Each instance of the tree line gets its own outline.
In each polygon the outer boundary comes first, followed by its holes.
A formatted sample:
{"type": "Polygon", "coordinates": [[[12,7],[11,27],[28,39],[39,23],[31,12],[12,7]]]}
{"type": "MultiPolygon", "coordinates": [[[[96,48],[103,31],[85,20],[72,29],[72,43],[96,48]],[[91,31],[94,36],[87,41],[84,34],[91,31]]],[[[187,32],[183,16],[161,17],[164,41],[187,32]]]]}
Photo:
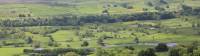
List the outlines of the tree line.
{"type": "Polygon", "coordinates": [[[71,26],[77,25],[81,25],[87,23],[108,23],[123,22],[137,20],[148,20],[165,19],[169,19],[177,17],[175,16],[177,15],[173,12],[161,12],[163,13],[159,12],[144,12],[144,13],[128,14],[123,14],[107,15],[95,15],[81,16],[77,16],[73,15],[69,16],[55,16],[47,18],[38,18],[22,17],[14,19],[2,19],[0,20],[0,24],[1,26],[10,27],[15,27],[32,26],[64,26],[73,25],[71,26]]]}

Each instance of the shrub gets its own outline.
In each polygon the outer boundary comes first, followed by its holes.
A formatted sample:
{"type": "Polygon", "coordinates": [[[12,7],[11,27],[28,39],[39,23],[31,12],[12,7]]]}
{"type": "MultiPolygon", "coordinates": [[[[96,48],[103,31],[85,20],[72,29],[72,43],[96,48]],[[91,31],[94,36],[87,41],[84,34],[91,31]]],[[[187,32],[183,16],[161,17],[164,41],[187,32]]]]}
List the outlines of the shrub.
{"type": "Polygon", "coordinates": [[[159,43],[158,46],[155,47],[155,49],[157,52],[161,52],[168,51],[168,49],[169,49],[165,43],[159,43]]]}
{"type": "Polygon", "coordinates": [[[186,54],[186,51],[182,48],[174,48],[169,51],[169,56],[182,56],[186,54]]]}
{"type": "Polygon", "coordinates": [[[154,49],[150,48],[148,48],[148,49],[140,51],[138,54],[138,56],[157,56],[155,53],[154,49]]]}
{"type": "Polygon", "coordinates": [[[85,40],[81,46],[85,47],[89,45],[90,44],[86,41],[85,40]]]}

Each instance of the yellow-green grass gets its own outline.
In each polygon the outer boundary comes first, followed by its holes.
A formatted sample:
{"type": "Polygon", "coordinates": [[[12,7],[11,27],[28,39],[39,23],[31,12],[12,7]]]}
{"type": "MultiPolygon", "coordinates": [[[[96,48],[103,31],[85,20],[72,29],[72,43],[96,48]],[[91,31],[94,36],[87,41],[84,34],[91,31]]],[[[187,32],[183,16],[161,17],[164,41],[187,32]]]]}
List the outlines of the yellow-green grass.
{"type": "Polygon", "coordinates": [[[140,41],[149,42],[153,42],[151,41],[155,42],[153,41],[162,42],[171,42],[184,43],[196,41],[199,41],[200,39],[198,35],[182,35],[178,34],[180,35],[176,34],[169,34],[157,33],[159,34],[155,34],[146,36],[139,38],[142,40],[140,41]]]}
{"type": "Polygon", "coordinates": [[[75,35],[75,31],[71,30],[61,30],[56,32],[52,34],[51,34],[55,41],[64,41],[73,39],[74,41],[78,41],[79,39],[77,38],[79,37],[75,35]]]}
{"type": "Polygon", "coordinates": [[[32,37],[33,41],[38,41],[44,43],[49,41],[49,38],[47,37],[42,36],[44,35],[37,34],[33,34],[29,32],[26,32],[26,35],[32,37]]]}
{"type": "Polygon", "coordinates": [[[31,13],[33,17],[34,16],[48,16],[57,15],[71,13],[71,11],[75,11],[69,7],[60,7],[58,6],[54,7],[42,4],[2,4],[4,5],[0,5],[1,11],[5,13],[4,14],[8,13],[7,14],[6,16],[10,17],[15,17],[19,15],[17,14],[22,14],[31,13]],[[17,15],[13,16],[11,16],[13,15],[9,16],[11,13],[12,9],[14,12],[15,10],[17,15]]]}
{"type": "Polygon", "coordinates": [[[19,48],[0,48],[0,56],[12,56],[18,54],[20,55],[23,54],[23,49],[28,48],[30,47],[21,47],[19,48]]]}
{"type": "Polygon", "coordinates": [[[176,19],[163,20],[162,19],[161,24],[167,27],[172,28],[185,28],[193,26],[192,25],[192,23],[188,21],[185,21],[181,18],[174,18],[176,19]]]}

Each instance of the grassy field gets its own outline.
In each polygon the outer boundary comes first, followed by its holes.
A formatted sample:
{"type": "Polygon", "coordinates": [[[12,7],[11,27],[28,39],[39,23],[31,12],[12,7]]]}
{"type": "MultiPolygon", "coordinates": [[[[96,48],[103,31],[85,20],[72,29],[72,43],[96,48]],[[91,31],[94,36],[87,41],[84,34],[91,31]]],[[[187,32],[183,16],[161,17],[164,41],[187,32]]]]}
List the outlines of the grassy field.
{"type": "Polygon", "coordinates": [[[11,48],[7,47],[9,48],[0,48],[1,55],[0,53],[0,55],[3,56],[11,56],[21,54],[23,54],[23,50],[26,48],[31,48],[29,47],[16,48],[11,48]],[[3,52],[5,53],[2,53],[3,52]]]}

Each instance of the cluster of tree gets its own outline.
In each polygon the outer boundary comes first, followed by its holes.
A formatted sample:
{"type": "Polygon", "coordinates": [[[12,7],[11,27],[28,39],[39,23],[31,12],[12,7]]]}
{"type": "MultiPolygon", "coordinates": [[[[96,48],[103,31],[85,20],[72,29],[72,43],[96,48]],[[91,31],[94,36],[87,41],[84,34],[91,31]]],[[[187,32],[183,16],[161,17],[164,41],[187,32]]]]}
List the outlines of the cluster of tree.
{"type": "Polygon", "coordinates": [[[168,51],[169,48],[168,47],[165,43],[159,43],[158,46],[155,47],[155,50],[158,52],[163,52],[168,51]]]}
{"type": "Polygon", "coordinates": [[[193,44],[188,45],[184,45],[176,47],[173,48],[169,50],[169,56],[199,56],[200,54],[198,46],[199,45],[198,42],[194,41],[196,42],[191,43],[193,44]]]}
{"type": "Polygon", "coordinates": [[[140,51],[138,54],[138,56],[156,56],[155,51],[154,49],[150,48],[148,48],[148,49],[140,51]]]}
{"type": "Polygon", "coordinates": [[[198,42],[194,41],[196,42],[191,43],[193,44],[187,45],[182,45],[174,47],[173,46],[170,50],[166,45],[167,44],[161,43],[157,46],[156,45],[155,49],[151,48],[145,49],[147,50],[143,50],[138,53],[138,56],[158,56],[154,53],[159,52],[167,52],[168,51],[169,52],[168,56],[199,56],[200,54],[198,46],[199,45],[198,42]]]}
{"type": "Polygon", "coordinates": [[[154,48],[148,48],[139,52],[138,55],[139,56],[157,56],[156,53],[157,52],[165,52],[169,50],[167,49],[169,49],[165,43],[160,43],[154,48]]]}
{"type": "Polygon", "coordinates": [[[31,54],[31,56],[34,52],[34,55],[38,56],[36,55],[50,56],[57,56],[62,55],[60,56],[67,55],[71,55],[68,53],[74,52],[72,53],[76,53],[76,55],[88,55],[92,53],[90,52],[94,52],[94,49],[87,48],[81,49],[65,48],[61,48],[51,49],[45,49],[41,48],[43,49],[25,49],[22,51],[26,54],[31,54]]]}
{"type": "Polygon", "coordinates": [[[31,17],[33,15],[29,14],[19,14],[18,17],[31,17]]]}
{"type": "Polygon", "coordinates": [[[131,4],[127,3],[122,3],[120,6],[124,8],[131,9],[133,9],[133,6],[131,4]]]}
{"type": "Polygon", "coordinates": [[[135,53],[133,51],[135,50],[132,50],[124,48],[116,48],[112,49],[112,48],[109,49],[97,48],[95,54],[97,56],[135,56],[135,53]]]}
{"type": "Polygon", "coordinates": [[[159,18],[160,19],[166,19],[175,18],[176,16],[174,12],[166,12],[162,13],[158,12],[146,12],[142,13],[130,14],[125,14],[119,15],[119,14],[107,16],[103,15],[96,15],[80,16],[60,16],[56,17],[44,18],[17,18],[12,20],[10,19],[0,20],[1,27],[2,26],[9,26],[7,27],[18,26],[22,27],[25,26],[58,26],[75,25],[81,25],[85,23],[111,23],[125,21],[142,20],[154,20],[159,18]]]}
{"type": "Polygon", "coordinates": [[[14,42],[2,41],[1,44],[1,46],[8,46],[19,47],[23,47],[25,43],[23,42],[14,42]]]}
{"type": "Polygon", "coordinates": [[[29,32],[33,34],[40,34],[46,36],[44,37],[49,37],[48,34],[53,33],[59,30],[62,30],[57,28],[53,27],[55,28],[51,27],[40,27],[36,28],[38,27],[34,28],[22,27],[24,28],[19,29],[22,31],[29,32]]]}
{"type": "Polygon", "coordinates": [[[181,14],[184,15],[188,16],[189,15],[200,15],[200,7],[196,8],[194,8],[190,6],[186,5],[182,5],[182,9],[181,14]]]}

